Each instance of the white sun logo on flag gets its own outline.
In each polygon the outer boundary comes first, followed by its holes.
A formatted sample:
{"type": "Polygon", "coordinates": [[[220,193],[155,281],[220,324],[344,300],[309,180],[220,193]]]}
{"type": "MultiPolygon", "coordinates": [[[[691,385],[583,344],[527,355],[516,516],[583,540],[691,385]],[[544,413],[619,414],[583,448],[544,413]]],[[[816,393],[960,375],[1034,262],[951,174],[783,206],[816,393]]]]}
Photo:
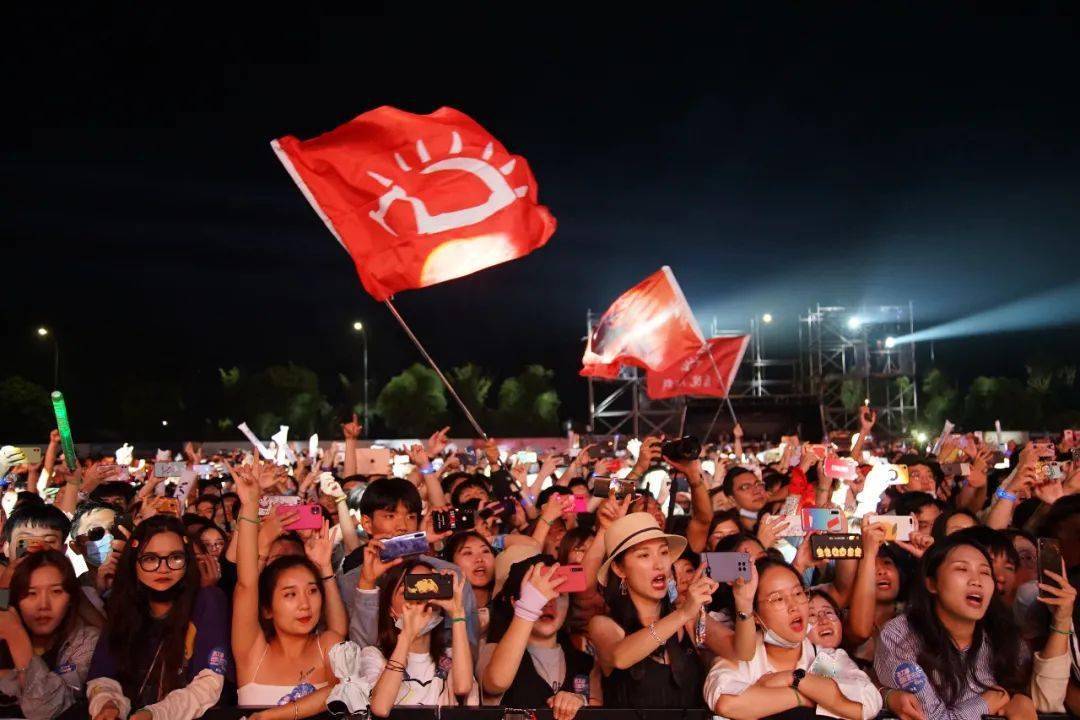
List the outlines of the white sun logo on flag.
{"type": "MultiPolygon", "coordinates": [[[[472,174],[490,190],[488,198],[480,204],[431,215],[422,199],[411,195],[400,185],[376,171],[366,171],[369,176],[387,190],[378,198],[378,209],[369,212],[369,216],[395,238],[398,234],[387,221],[387,213],[395,202],[404,201],[412,208],[417,235],[429,235],[467,227],[482,222],[528,193],[528,186],[512,188],[506,178],[515,169],[516,159],[512,158],[498,168],[489,162],[494,154],[493,143],[489,142],[478,158],[461,155],[463,144],[459,134],[452,130],[448,156],[434,162],[422,138],[415,143],[416,155],[421,166],[419,174],[426,175],[442,171],[459,171],[472,174]]],[[[505,233],[495,233],[475,237],[450,240],[436,247],[425,260],[421,280],[422,284],[428,285],[463,276],[497,263],[514,259],[519,253],[505,233]]],[[[399,152],[394,152],[394,161],[404,174],[415,170],[399,152]]]]}

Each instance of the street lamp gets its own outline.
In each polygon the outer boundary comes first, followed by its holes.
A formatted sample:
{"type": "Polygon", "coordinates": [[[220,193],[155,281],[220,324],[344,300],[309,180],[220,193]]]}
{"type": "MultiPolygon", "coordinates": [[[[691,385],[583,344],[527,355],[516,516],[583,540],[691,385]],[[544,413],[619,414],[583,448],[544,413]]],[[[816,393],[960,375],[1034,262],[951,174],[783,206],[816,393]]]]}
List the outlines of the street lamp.
{"type": "Polygon", "coordinates": [[[54,389],[59,389],[59,353],[58,340],[55,333],[51,333],[47,327],[41,326],[36,329],[37,336],[43,339],[51,336],[54,347],[54,380],[53,385],[54,389]]]}
{"type": "Polygon", "coordinates": [[[363,430],[365,434],[369,433],[369,408],[368,385],[368,348],[367,333],[362,322],[358,321],[354,321],[352,327],[355,332],[361,335],[363,346],[363,398],[364,402],[363,417],[363,430]]]}
{"type": "Polygon", "coordinates": [[[771,323],[773,320],[773,316],[769,313],[765,313],[762,317],[762,321],[767,324],[771,323]]]}

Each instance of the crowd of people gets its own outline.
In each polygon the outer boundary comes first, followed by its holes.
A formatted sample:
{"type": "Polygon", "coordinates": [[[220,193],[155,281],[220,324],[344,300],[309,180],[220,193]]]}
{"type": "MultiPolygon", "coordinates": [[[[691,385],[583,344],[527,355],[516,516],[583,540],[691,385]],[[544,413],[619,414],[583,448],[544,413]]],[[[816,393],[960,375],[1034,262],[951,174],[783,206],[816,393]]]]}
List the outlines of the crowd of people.
{"type": "Polygon", "coordinates": [[[329,711],[386,715],[399,706],[550,708],[556,720],[571,720],[583,708],[704,708],[722,718],[806,718],[818,715],[864,720],[883,714],[910,720],[977,720],[986,714],[1033,719],[1039,711],[1080,713],[1080,655],[1075,630],[1080,567],[1080,453],[1075,432],[1005,447],[973,434],[950,434],[921,449],[874,442],[875,415],[866,407],[858,436],[844,448],[787,437],[770,449],[747,445],[737,425],[731,444],[666,443],[656,436],[614,451],[608,443],[541,449],[539,458],[506,455],[493,440],[462,449],[449,444],[444,430],[401,452],[409,458],[385,474],[358,473],[359,423],[345,422],[343,457],[296,451],[280,463],[247,449],[212,454],[189,442],[181,457],[133,457],[127,446],[111,456],[64,457],[55,430],[38,463],[10,445],[0,450],[4,491],[0,585],[0,712],[33,720],[71,716],[96,720],[191,720],[219,707],[240,707],[259,720],[297,720],[329,711]]]}

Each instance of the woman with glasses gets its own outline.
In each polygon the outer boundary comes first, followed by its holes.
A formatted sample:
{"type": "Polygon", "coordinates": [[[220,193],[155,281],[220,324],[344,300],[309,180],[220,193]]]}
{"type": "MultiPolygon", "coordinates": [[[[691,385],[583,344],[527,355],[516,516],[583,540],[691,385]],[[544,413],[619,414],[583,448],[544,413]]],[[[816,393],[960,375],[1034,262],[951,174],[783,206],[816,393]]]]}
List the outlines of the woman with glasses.
{"type": "Polygon", "coordinates": [[[10,588],[10,607],[0,611],[0,639],[7,645],[15,670],[0,676],[0,693],[16,699],[23,716],[29,720],[42,720],[56,717],[82,700],[86,676],[99,634],[99,629],[81,621],[78,614],[79,588],[71,563],[58,551],[47,550],[27,555],[14,570],[10,588]]]}
{"type": "Polygon", "coordinates": [[[727,471],[723,480],[722,485],[724,494],[734,502],[739,514],[739,520],[744,530],[752,531],[757,523],[759,515],[767,502],[768,498],[763,481],[752,471],[740,466],[734,466],[727,471]]]}
{"type": "Polygon", "coordinates": [[[755,653],[750,661],[718,660],[705,681],[705,698],[710,709],[723,718],[810,719],[820,714],[856,720],[868,720],[876,716],[881,707],[881,697],[871,681],[843,652],[818,648],[808,637],[810,626],[810,598],[800,575],[786,563],[767,558],[757,562],[758,584],[754,599],[754,619],[761,629],[755,653]]]}
{"type": "Polygon", "coordinates": [[[118,561],[116,575],[108,601],[108,621],[95,650],[88,675],[87,693],[92,720],[114,720],[118,718],[188,720],[199,717],[219,701],[229,658],[227,602],[221,590],[215,587],[201,588],[195,556],[179,518],[157,514],[138,524],[118,561]]]}
{"type": "Polygon", "coordinates": [[[810,591],[809,610],[809,628],[808,637],[815,646],[824,649],[838,649],[841,645],[843,637],[841,615],[841,610],[834,600],[826,591],[815,589],[810,591]]]}

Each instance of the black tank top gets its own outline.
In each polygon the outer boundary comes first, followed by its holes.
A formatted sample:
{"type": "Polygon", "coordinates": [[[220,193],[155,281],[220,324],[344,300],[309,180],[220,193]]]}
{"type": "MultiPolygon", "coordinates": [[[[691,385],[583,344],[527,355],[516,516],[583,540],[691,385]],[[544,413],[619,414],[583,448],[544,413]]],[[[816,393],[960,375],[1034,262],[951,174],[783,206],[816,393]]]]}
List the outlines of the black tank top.
{"type": "MultiPolygon", "coordinates": [[[[555,694],[552,687],[537,671],[531,654],[526,650],[519,665],[518,670],[509,688],[500,701],[501,706],[514,708],[545,708],[547,699],[555,694]]],[[[574,648],[562,645],[566,669],[565,677],[559,690],[583,695],[589,698],[589,676],[593,667],[593,657],[574,648]]]]}
{"type": "Polygon", "coordinates": [[[624,670],[616,669],[603,679],[604,707],[665,708],[704,708],[703,691],[703,670],[701,662],[688,634],[684,632],[681,640],[674,634],[657,653],[624,670]],[[667,650],[669,664],[662,663],[662,653],[667,650]]]}

